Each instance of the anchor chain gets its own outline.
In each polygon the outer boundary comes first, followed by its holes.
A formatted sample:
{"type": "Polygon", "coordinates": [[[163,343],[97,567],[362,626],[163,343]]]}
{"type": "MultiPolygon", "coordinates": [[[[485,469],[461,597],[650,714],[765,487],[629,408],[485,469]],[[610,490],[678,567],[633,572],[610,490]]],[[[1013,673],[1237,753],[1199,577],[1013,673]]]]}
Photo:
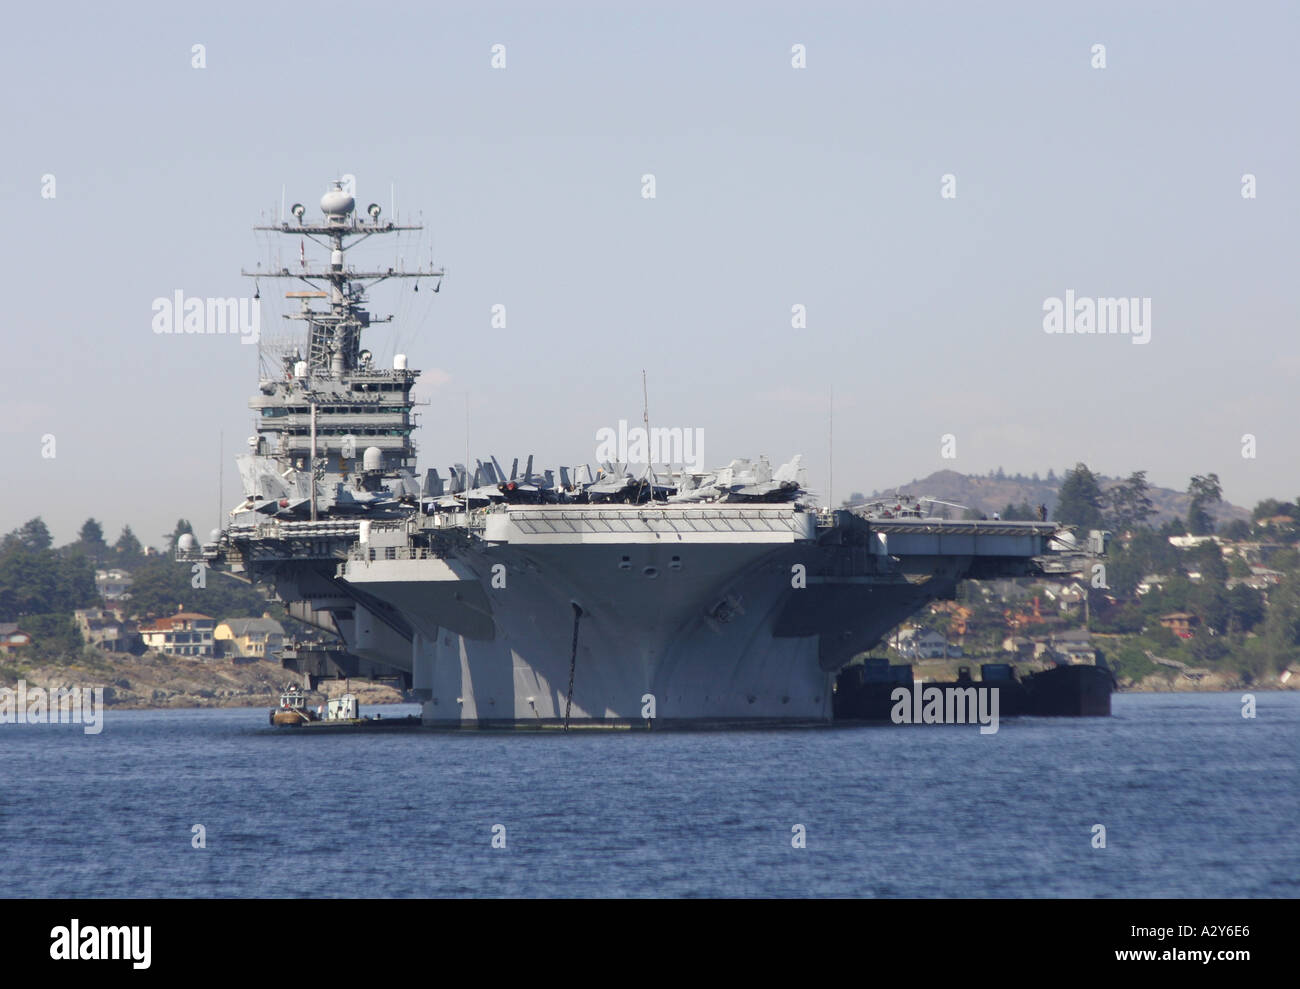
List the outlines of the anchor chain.
{"type": "Polygon", "coordinates": [[[570,674],[566,704],[564,724],[564,729],[567,733],[569,729],[571,707],[573,694],[580,619],[583,613],[582,609],[576,602],[572,602],[574,613],[574,621],[571,654],[570,674]]]}

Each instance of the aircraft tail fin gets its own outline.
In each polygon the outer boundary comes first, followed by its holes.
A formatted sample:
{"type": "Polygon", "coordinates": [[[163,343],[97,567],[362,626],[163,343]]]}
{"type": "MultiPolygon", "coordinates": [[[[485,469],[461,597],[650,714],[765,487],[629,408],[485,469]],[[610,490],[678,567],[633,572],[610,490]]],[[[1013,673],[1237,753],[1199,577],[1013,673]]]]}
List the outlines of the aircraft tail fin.
{"type": "Polygon", "coordinates": [[[783,465],[776,470],[772,477],[773,480],[781,482],[793,482],[798,480],[801,463],[802,459],[802,455],[795,455],[791,461],[783,465]]]}

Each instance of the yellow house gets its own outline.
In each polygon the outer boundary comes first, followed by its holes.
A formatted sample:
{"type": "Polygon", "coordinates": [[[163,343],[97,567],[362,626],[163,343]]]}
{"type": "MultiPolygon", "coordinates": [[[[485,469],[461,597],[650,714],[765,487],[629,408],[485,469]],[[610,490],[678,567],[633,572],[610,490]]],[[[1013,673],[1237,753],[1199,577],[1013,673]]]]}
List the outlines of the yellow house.
{"type": "Polygon", "coordinates": [[[264,616],[260,618],[234,618],[225,620],[216,626],[213,639],[218,643],[223,655],[229,657],[262,659],[271,658],[284,644],[284,628],[275,620],[264,616]]]}

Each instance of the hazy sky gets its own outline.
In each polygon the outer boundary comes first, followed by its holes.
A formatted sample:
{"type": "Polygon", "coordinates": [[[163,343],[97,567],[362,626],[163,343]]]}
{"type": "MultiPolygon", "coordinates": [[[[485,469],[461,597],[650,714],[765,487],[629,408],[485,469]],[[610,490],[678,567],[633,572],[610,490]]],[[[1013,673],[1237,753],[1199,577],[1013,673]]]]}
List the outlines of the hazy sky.
{"type": "MultiPolygon", "coordinates": [[[[24,5],[7,9],[3,58],[5,165],[0,176],[11,231],[2,244],[9,365],[0,397],[5,450],[0,532],[42,514],[62,543],[92,514],[113,540],[124,523],[155,545],[181,515],[204,534],[217,522],[219,447],[224,432],[224,509],[241,496],[233,459],[251,432],[259,356],[233,336],[164,336],[151,331],[155,297],[251,295],[239,272],[275,255],[251,226],[298,199],[314,213],[330,179],[355,174],[358,198],[427,224],[423,238],[369,256],[446,265],[443,291],[377,288],[371,308],[406,320],[370,330],[364,343],[386,362],[399,349],[422,378],[421,467],[465,459],[465,394],[471,394],[471,455],[536,456],[546,464],[594,461],[596,429],[641,417],[641,368],[648,370],[652,425],[703,428],[705,461],[804,453],[813,488],[826,492],[830,394],[834,394],[834,496],[888,486],[941,469],[1059,472],[1080,459],[1107,475],[1147,469],[1153,482],[1184,489],[1191,473],[1218,472],[1230,501],[1300,496],[1297,445],[1300,20],[1296,4],[656,4],[224,4],[24,5]],[[1044,333],[1045,299],[1075,295],[1151,299],[1151,338],[1044,333]],[[507,328],[490,329],[492,305],[506,305],[507,328]],[[807,328],[791,327],[793,305],[807,306],[807,328]],[[492,45],[505,45],[506,69],[491,68],[492,45]],[[806,68],[791,67],[793,45],[806,45],[806,68]],[[1256,198],[1242,198],[1243,174],[1256,176],[1256,198]],[[943,175],[955,175],[956,199],[941,196],[943,175]],[[1255,436],[1256,457],[1242,457],[1242,435],[1255,436]],[[193,45],[203,44],[207,67],[192,68],[193,45]],[[642,198],[644,174],[655,175],[655,199],[642,198]],[[955,437],[956,458],[942,458],[943,435],[955,437]]],[[[286,283],[262,283],[264,333],[278,332],[286,283]]],[[[277,245],[286,264],[297,258],[297,238],[277,245]]]]}

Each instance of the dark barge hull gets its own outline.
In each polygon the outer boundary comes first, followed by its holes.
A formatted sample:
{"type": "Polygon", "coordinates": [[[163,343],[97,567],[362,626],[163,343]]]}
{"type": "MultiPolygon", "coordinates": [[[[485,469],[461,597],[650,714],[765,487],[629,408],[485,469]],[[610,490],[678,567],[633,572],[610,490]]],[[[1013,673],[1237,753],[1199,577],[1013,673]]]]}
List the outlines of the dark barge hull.
{"type": "MultiPolygon", "coordinates": [[[[967,669],[963,667],[956,682],[925,683],[923,687],[998,687],[999,717],[1031,716],[1052,717],[1106,717],[1111,715],[1111,695],[1116,684],[1109,668],[1090,665],[1063,665],[1019,678],[1010,664],[984,664],[980,681],[971,680],[967,669]]],[[[887,661],[878,660],[865,666],[846,667],[837,677],[833,702],[834,719],[838,721],[889,721],[896,704],[895,691],[901,687],[907,691],[906,704],[911,706],[914,687],[911,665],[888,666],[887,661]]]]}
{"type": "Polygon", "coordinates": [[[1026,677],[1023,682],[1028,695],[1026,713],[1038,716],[1111,716],[1111,695],[1115,685],[1113,675],[1109,669],[1092,665],[1061,665],[1026,677]]]}

